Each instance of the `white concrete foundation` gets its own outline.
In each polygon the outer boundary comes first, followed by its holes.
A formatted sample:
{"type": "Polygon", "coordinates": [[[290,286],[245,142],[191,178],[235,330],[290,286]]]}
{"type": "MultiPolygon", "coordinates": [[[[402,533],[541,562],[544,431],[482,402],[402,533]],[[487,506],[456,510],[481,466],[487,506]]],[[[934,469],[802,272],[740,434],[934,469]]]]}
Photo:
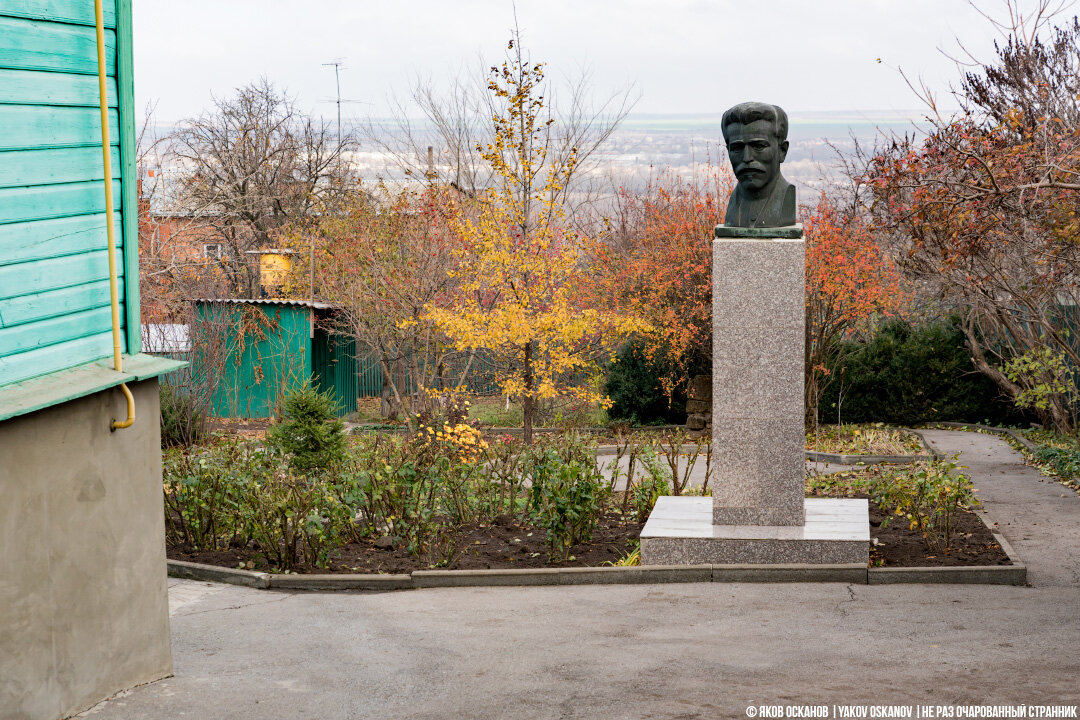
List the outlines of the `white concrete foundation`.
{"type": "Polygon", "coordinates": [[[805,522],[800,525],[746,525],[714,524],[712,497],[660,497],[641,534],[642,563],[646,565],[745,564],[844,564],[869,562],[869,527],[868,502],[864,499],[839,499],[805,498],[805,522]]]}

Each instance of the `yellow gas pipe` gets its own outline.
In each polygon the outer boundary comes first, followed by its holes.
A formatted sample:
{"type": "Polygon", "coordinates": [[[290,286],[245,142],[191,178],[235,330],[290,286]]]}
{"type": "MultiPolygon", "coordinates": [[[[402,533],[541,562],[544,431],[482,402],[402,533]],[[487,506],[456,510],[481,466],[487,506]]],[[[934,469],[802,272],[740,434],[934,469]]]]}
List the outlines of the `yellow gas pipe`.
{"type": "MultiPolygon", "coordinates": [[[[114,206],[108,114],[104,29],[102,0],[95,0],[99,89],[105,186],[107,238],[114,359],[114,369],[118,372],[122,372],[122,365],[117,271],[115,253],[114,206]]],[[[127,419],[123,421],[112,421],[111,430],[129,428],[135,420],[134,397],[125,382],[119,386],[125,396],[127,403],[127,419]]]]}

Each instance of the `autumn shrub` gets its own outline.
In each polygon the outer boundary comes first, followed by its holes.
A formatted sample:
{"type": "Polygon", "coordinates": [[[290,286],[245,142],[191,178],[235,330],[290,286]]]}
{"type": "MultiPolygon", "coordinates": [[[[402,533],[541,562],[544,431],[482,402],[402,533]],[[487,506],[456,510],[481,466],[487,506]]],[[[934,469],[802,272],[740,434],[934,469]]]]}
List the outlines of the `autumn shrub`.
{"type": "Polygon", "coordinates": [[[550,562],[566,562],[574,545],[591,540],[592,534],[601,512],[604,490],[594,456],[590,459],[574,457],[574,453],[562,454],[550,447],[537,447],[529,460],[530,506],[537,520],[546,530],[550,562]]]}
{"type": "Polygon", "coordinates": [[[529,513],[547,531],[552,561],[566,561],[573,545],[588,541],[611,491],[602,485],[594,441],[581,434],[547,435],[532,447],[508,437],[486,441],[444,422],[443,429],[419,432],[415,436],[369,433],[351,438],[338,462],[318,471],[302,472],[294,466],[294,457],[275,444],[234,438],[216,439],[214,444],[166,451],[164,480],[167,525],[170,543],[197,549],[223,549],[231,545],[256,547],[277,570],[290,570],[301,564],[327,566],[334,547],[366,538],[385,538],[433,567],[453,561],[461,528],[492,522],[504,514],[524,521],[529,513]]]}
{"type": "Polygon", "coordinates": [[[512,477],[520,468],[520,450],[511,443],[498,442],[491,446],[467,419],[467,403],[452,400],[436,404],[418,416],[417,433],[411,437],[365,434],[355,438],[338,478],[338,493],[346,502],[356,507],[360,533],[365,535],[387,537],[402,544],[410,554],[441,565],[453,555],[453,530],[467,523],[484,521],[515,506],[522,484],[520,477],[512,477]]]}
{"type": "Polygon", "coordinates": [[[386,536],[402,543],[411,554],[418,556],[427,549],[427,540],[442,511],[442,468],[436,463],[419,463],[412,451],[412,444],[407,438],[375,433],[360,435],[351,447],[339,481],[339,495],[356,505],[362,535],[386,536]]]}
{"type": "Polygon", "coordinates": [[[183,545],[196,550],[215,550],[246,537],[246,527],[241,506],[251,487],[269,472],[267,457],[255,443],[229,439],[217,439],[210,445],[172,448],[162,454],[166,534],[170,543],[183,545]]]}
{"type": "Polygon", "coordinates": [[[323,474],[309,476],[294,470],[286,456],[255,441],[232,438],[215,438],[212,445],[167,450],[163,456],[163,481],[166,529],[169,541],[196,550],[214,550],[255,541],[269,562],[284,571],[303,561],[316,565],[327,563],[329,550],[347,537],[352,525],[353,508],[343,500],[331,479],[323,474]]]}
{"type": "Polygon", "coordinates": [[[267,438],[270,445],[285,454],[291,467],[298,472],[305,473],[331,469],[344,458],[345,450],[344,424],[337,416],[339,405],[329,392],[321,392],[306,381],[302,386],[287,393],[284,404],[284,421],[270,428],[267,438]]]}
{"type": "Polygon", "coordinates": [[[165,448],[190,445],[199,442],[206,435],[206,414],[189,395],[164,381],[159,387],[160,403],[160,422],[161,446],[165,448]]]}
{"type": "Polygon", "coordinates": [[[1075,427],[1077,417],[1080,412],[1080,393],[1077,386],[1078,375],[1076,369],[1062,351],[1046,346],[1040,346],[1012,357],[1002,368],[1008,379],[1020,388],[1014,395],[1014,402],[1018,408],[1044,413],[1056,406],[1063,414],[1068,414],[1070,426],[1075,427]]]}
{"type": "Polygon", "coordinates": [[[528,457],[527,449],[521,441],[508,435],[504,435],[489,442],[484,461],[488,485],[486,516],[493,517],[503,514],[515,517],[528,511],[528,491],[525,474],[528,457]]]}
{"type": "Polygon", "coordinates": [[[908,523],[911,530],[919,532],[922,536],[927,549],[932,552],[949,549],[956,526],[956,519],[959,513],[978,504],[971,479],[958,471],[957,459],[955,455],[951,459],[941,460],[936,459],[888,469],[873,481],[871,492],[875,500],[883,510],[908,523]]]}
{"type": "Polygon", "coordinates": [[[334,491],[334,487],[324,474],[303,474],[293,469],[287,460],[266,452],[265,470],[254,483],[247,485],[240,499],[240,511],[248,536],[257,542],[265,557],[280,570],[290,570],[303,561],[316,566],[327,566],[331,549],[342,544],[349,535],[353,522],[353,511],[334,491]]]}
{"type": "Polygon", "coordinates": [[[469,418],[469,401],[452,394],[447,394],[439,398],[435,398],[429,408],[418,414],[416,435],[414,441],[415,448],[420,455],[431,460],[442,457],[461,463],[475,462],[481,458],[488,446],[476,421],[469,418]]]}
{"type": "MultiPolygon", "coordinates": [[[[631,353],[647,349],[648,357],[659,359],[645,370],[672,399],[674,405],[685,403],[685,388],[692,376],[708,371],[712,349],[712,232],[734,185],[734,178],[726,167],[707,163],[685,179],[669,169],[650,177],[642,188],[619,188],[613,199],[611,223],[588,244],[593,272],[590,290],[603,302],[622,306],[648,322],[649,328],[640,333],[631,353]]],[[[629,382],[624,413],[613,418],[628,418],[636,411],[640,420],[684,422],[674,406],[668,415],[658,404],[639,406],[633,403],[636,381],[629,382]]],[[[647,380],[648,401],[657,397],[653,379],[647,380]]],[[[613,370],[618,373],[619,360],[613,370]]]]}
{"type": "Polygon", "coordinates": [[[645,447],[641,457],[641,462],[646,471],[643,477],[632,484],[627,490],[631,497],[635,517],[638,522],[645,522],[652,511],[659,497],[672,494],[672,488],[671,484],[672,474],[669,468],[665,467],[650,447],[645,447]]]}
{"type": "Polygon", "coordinates": [[[890,320],[873,332],[844,342],[839,359],[830,369],[833,380],[825,390],[820,405],[821,421],[842,423],[881,422],[902,425],[939,421],[1014,423],[1024,419],[1001,395],[994,382],[974,370],[955,317],[916,323],[900,319],[890,320]]]}

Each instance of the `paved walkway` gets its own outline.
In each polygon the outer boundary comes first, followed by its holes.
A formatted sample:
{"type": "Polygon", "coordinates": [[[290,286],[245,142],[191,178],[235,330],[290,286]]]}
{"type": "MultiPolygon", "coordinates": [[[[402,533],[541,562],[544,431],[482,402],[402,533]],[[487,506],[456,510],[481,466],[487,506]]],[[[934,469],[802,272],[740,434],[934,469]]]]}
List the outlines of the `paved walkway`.
{"type": "Polygon", "coordinates": [[[389,594],[291,594],[175,580],[170,585],[175,677],[135,689],[86,713],[91,718],[311,719],[380,718],[741,718],[750,704],[893,704],[1080,704],[1080,497],[1025,466],[1004,442],[992,436],[942,431],[927,434],[942,452],[962,452],[989,514],[1030,567],[1033,587],[701,584],[633,586],[433,589],[389,594]]]}
{"type": "Polygon", "coordinates": [[[1010,543],[1029,568],[1029,583],[1038,587],[1055,586],[1080,587],[1080,495],[1022,462],[1023,458],[1004,441],[994,436],[970,432],[935,430],[921,432],[933,447],[946,454],[961,453],[960,461],[974,481],[986,515],[1010,543]]]}

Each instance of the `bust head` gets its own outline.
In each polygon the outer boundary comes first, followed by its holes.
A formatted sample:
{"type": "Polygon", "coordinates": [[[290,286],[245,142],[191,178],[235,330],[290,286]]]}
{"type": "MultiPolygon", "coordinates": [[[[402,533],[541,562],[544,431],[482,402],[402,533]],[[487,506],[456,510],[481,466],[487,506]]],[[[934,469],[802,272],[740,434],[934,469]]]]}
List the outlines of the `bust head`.
{"type": "Polygon", "coordinates": [[[788,119],[784,110],[777,106],[758,102],[739,103],[725,112],[722,118],[722,130],[733,171],[738,181],[740,191],[750,197],[768,194],[780,176],[779,167],[786,157],[789,144],[787,139],[788,119]]]}

